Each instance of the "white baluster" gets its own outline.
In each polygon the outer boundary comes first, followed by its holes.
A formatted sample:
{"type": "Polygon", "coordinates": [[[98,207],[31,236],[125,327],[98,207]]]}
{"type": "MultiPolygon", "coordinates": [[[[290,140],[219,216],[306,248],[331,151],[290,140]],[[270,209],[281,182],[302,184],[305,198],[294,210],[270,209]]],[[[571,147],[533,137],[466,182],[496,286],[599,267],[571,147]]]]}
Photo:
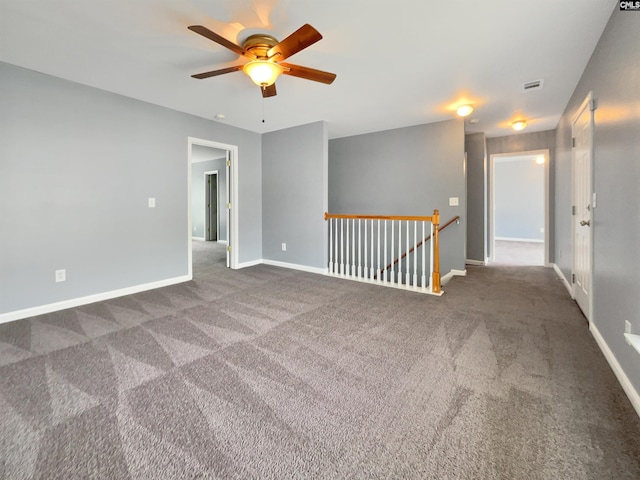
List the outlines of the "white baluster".
{"type": "Polygon", "coordinates": [[[413,275],[413,287],[414,289],[418,287],[417,272],[417,260],[418,256],[417,245],[417,232],[418,228],[417,221],[414,221],[414,261],[413,270],[414,268],[413,275]]]}
{"type": "Polygon", "coordinates": [[[364,267],[363,271],[364,275],[364,279],[368,277],[368,269],[367,264],[368,258],[367,251],[368,253],[367,228],[367,221],[365,218],[364,225],[364,267]]]}
{"type": "Polygon", "coordinates": [[[410,223],[408,220],[406,223],[407,228],[406,229],[406,255],[405,259],[406,273],[406,285],[407,289],[410,285],[410,269],[409,256],[410,234],[410,223]]]}
{"type": "Polygon", "coordinates": [[[385,220],[384,223],[384,259],[383,263],[384,269],[383,276],[384,276],[383,280],[386,284],[388,279],[387,258],[387,220],[385,220]]]}
{"type": "Polygon", "coordinates": [[[356,238],[355,223],[355,219],[352,219],[352,261],[351,274],[354,278],[356,275],[356,253],[355,242],[356,238]]]}
{"type": "Polygon", "coordinates": [[[345,260],[346,269],[345,273],[348,277],[350,274],[349,253],[350,249],[349,246],[349,219],[347,219],[346,226],[347,224],[346,233],[346,262],[345,260]]]}
{"type": "Polygon", "coordinates": [[[377,271],[376,269],[377,275],[376,275],[378,283],[379,282],[381,282],[381,267],[380,263],[381,259],[381,255],[380,248],[381,250],[380,231],[380,219],[378,219],[377,226],[377,271]]]}
{"type": "Polygon", "coordinates": [[[402,246],[401,248],[402,240],[402,222],[403,221],[399,220],[399,227],[398,250],[398,275],[397,273],[398,286],[402,286],[402,259],[401,261],[402,253],[402,246]]]}
{"type": "Polygon", "coordinates": [[[395,274],[394,276],[395,268],[393,258],[395,249],[394,248],[394,236],[395,238],[394,229],[395,222],[393,219],[391,222],[391,251],[390,249],[391,254],[390,281],[393,284],[395,280],[395,274]]]}
{"type": "Polygon", "coordinates": [[[341,250],[340,261],[340,275],[344,275],[345,272],[344,267],[344,219],[341,219],[341,225],[340,246],[341,250]]]}
{"type": "Polygon", "coordinates": [[[334,219],[334,228],[335,256],[334,261],[335,259],[333,272],[337,275],[339,273],[338,244],[338,218],[334,219]]]}
{"type": "Polygon", "coordinates": [[[362,278],[362,274],[361,255],[361,219],[358,219],[358,278],[362,278]]]}
{"type": "Polygon", "coordinates": [[[372,220],[371,223],[371,239],[370,237],[371,244],[370,253],[371,257],[370,268],[370,279],[373,280],[375,275],[374,258],[374,220],[372,220]]]}
{"type": "Polygon", "coordinates": [[[425,234],[425,223],[423,220],[422,225],[422,237],[421,241],[423,242],[422,249],[422,267],[421,286],[423,290],[426,289],[426,253],[425,234]]]}
{"type": "Polygon", "coordinates": [[[332,224],[332,219],[329,219],[329,262],[328,269],[329,273],[333,273],[333,253],[332,224]]]}

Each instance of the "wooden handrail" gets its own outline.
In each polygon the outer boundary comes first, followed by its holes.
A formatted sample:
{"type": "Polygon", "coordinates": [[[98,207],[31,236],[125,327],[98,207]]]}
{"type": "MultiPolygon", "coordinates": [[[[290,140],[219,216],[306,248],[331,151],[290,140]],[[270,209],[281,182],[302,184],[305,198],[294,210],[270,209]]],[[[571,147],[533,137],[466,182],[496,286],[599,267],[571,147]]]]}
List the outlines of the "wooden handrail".
{"type": "MultiPolygon", "coordinates": [[[[408,253],[406,252],[399,258],[394,260],[394,262],[379,270],[374,277],[375,280],[378,275],[383,273],[388,270],[402,260],[409,254],[413,253],[416,249],[422,247],[425,243],[431,239],[431,235],[428,235],[423,241],[419,242],[416,246],[411,248],[408,253]]],[[[459,220],[461,216],[455,216],[442,226],[435,229],[433,234],[436,234],[446,228],[453,223],[459,220]]]]}
{"type": "Polygon", "coordinates": [[[435,212],[433,216],[391,216],[369,215],[361,215],[339,214],[330,214],[326,212],[324,214],[324,220],[333,219],[354,219],[377,220],[390,220],[413,221],[424,221],[433,222],[433,220],[437,214],[435,212]]]}

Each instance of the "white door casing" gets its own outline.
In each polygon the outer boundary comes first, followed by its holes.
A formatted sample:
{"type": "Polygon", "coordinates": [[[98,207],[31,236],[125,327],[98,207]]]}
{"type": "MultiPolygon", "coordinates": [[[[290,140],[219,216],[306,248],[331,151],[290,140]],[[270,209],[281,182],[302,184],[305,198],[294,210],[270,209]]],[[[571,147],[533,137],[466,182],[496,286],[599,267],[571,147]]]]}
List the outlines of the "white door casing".
{"type": "Polygon", "coordinates": [[[589,322],[591,318],[592,284],[592,259],[593,215],[592,161],[593,143],[593,116],[594,104],[591,92],[589,93],[578,111],[572,125],[572,154],[573,220],[572,224],[573,234],[573,267],[572,271],[573,287],[573,296],[589,322]]]}

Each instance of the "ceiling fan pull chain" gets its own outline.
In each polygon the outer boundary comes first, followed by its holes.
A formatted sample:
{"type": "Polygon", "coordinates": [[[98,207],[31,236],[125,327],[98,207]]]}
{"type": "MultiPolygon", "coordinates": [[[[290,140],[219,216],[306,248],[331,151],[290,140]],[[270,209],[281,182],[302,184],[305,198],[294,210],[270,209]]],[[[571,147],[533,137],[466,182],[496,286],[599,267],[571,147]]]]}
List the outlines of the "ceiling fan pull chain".
{"type": "MultiPolygon", "coordinates": [[[[264,99],[264,95],[262,98],[262,123],[265,123],[264,114],[264,106],[265,102],[264,99]]],[[[265,87],[261,87],[264,89],[265,89],[265,87]]]]}

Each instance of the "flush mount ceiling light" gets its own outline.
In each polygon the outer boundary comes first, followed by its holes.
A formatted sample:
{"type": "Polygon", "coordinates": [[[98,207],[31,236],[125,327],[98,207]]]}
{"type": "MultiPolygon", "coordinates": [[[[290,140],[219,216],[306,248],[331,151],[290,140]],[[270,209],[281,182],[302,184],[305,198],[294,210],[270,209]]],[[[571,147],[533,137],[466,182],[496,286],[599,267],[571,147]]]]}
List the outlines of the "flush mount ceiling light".
{"type": "Polygon", "coordinates": [[[267,60],[253,60],[243,66],[243,70],[257,86],[266,87],[273,85],[277,79],[283,72],[283,67],[275,62],[267,60]]]}
{"type": "Polygon", "coordinates": [[[473,112],[473,107],[469,105],[463,105],[457,108],[457,114],[462,117],[465,117],[469,115],[473,112]]]}
{"type": "Polygon", "coordinates": [[[516,121],[511,124],[513,129],[519,131],[519,130],[523,130],[526,126],[527,122],[524,120],[520,120],[516,121]]]}

